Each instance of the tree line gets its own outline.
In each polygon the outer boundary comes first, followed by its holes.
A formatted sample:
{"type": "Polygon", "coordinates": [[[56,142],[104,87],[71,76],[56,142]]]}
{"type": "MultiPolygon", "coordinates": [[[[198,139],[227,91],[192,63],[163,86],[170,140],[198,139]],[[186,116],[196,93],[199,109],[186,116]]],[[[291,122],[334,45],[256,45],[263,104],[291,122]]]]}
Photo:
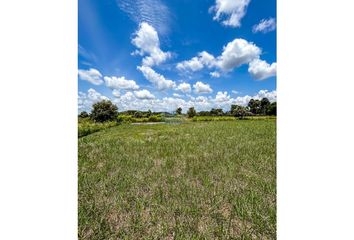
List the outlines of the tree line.
{"type": "MultiPolygon", "coordinates": [[[[194,107],[190,107],[187,112],[187,117],[191,118],[195,116],[233,116],[242,119],[248,116],[263,115],[276,116],[277,112],[277,103],[275,102],[271,103],[268,98],[263,98],[260,100],[256,99],[252,99],[248,102],[247,106],[235,105],[231,105],[230,110],[225,112],[220,108],[213,108],[209,111],[201,111],[197,112],[194,107]]],[[[117,119],[118,113],[118,107],[109,100],[103,100],[93,104],[92,109],[90,113],[84,111],[79,114],[79,118],[89,118],[94,121],[97,122],[113,121],[117,119]]],[[[118,114],[123,115],[131,116],[135,118],[148,118],[154,116],[159,116],[163,115],[167,117],[175,115],[167,112],[153,112],[150,110],[146,111],[130,110],[127,111],[121,112],[118,114]]],[[[175,110],[175,114],[182,115],[183,108],[179,107],[175,110]]]]}
{"type": "MultiPolygon", "coordinates": [[[[235,105],[231,105],[230,110],[225,112],[220,108],[213,108],[209,111],[204,111],[196,112],[194,107],[189,108],[187,112],[187,117],[191,118],[195,116],[234,116],[242,119],[247,116],[264,115],[272,116],[276,116],[277,112],[276,108],[278,107],[276,102],[271,103],[268,98],[263,98],[260,100],[256,99],[252,99],[248,102],[247,106],[235,105]]],[[[175,112],[180,112],[183,110],[179,107],[175,112]]]]}

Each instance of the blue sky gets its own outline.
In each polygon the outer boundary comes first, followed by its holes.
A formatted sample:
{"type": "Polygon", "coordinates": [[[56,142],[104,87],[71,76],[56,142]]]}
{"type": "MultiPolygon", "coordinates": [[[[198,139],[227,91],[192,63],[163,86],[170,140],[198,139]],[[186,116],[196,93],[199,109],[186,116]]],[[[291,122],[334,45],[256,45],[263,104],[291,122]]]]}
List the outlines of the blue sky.
{"type": "Polygon", "coordinates": [[[122,110],[132,109],[162,111],[173,111],[180,106],[185,111],[192,105],[199,110],[208,110],[213,107],[219,107],[228,110],[231,104],[245,105],[252,98],[268,97],[272,101],[276,101],[276,1],[246,0],[79,0],[78,61],[79,111],[89,111],[93,103],[102,99],[110,99],[122,110]]]}

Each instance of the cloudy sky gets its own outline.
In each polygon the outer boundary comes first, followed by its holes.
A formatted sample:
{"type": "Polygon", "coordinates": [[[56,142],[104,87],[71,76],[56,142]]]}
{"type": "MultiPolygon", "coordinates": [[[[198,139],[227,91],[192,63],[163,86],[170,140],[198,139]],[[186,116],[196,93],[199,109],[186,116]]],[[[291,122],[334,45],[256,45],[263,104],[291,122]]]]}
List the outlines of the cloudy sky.
{"type": "Polygon", "coordinates": [[[214,107],[229,110],[231,104],[245,105],[252,98],[268,97],[272,101],[276,101],[276,0],[104,0],[79,0],[78,85],[78,111],[90,111],[92,103],[104,99],[110,99],[117,105],[120,111],[131,109],[159,111],[173,111],[180,106],[185,113],[187,108],[193,106],[198,110],[209,110],[214,107]]]}

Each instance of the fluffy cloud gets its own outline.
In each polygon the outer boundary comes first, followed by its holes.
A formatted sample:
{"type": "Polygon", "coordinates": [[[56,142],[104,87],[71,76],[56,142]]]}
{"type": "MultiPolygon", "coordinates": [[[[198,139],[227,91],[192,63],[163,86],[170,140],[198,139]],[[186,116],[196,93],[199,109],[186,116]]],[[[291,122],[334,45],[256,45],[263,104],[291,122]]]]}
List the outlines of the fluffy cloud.
{"type": "Polygon", "coordinates": [[[199,81],[197,82],[195,82],[197,83],[193,85],[194,91],[194,92],[199,94],[208,93],[212,93],[213,91],[210,86],[209,84],[205,84],[199,81]]]}
{"type": "Polygon", "coordinates": [[[276,90],[270,92],[267,90],[260,90],[256,95],[252,96],[247,95],[242,97],[240,96],[233,100],[234,104],[245,106],[247,105],[251,98],[252,99],[256,99],[260,100],[263,98],[269,98],[267,99],[271,102],[275,102],[277,99],[277,95],[276,90]]]}
{"type": "Polygon", "coordinates": [[[276,22],[274,18],[270,18],[268,19],[262,19],[258,24],[254,25],[252,29],[253,33],[261,32],[264,33],[270,32],[275,30],[276,26],[276,22]]]}
{"type": "MultiPolygon", "coordinates": [[[[215,58],[214,56],[210,54],[205,51],[198,53],[198,57],[194,57],[190,60],[181,62],[177,64],[177,70],[197,71],[202,69],[205,67],[211,68],[215,67],[223,72],[229,72],[238,67],[244,64],[248,64],[253,60],[259,58],[262,52],[262,50],[252,42],[248,42],[247,40],[238,38],[230,42],[225,46],[223,48],[221,55],[215,58]]],[[[209,73],[213,77],[220,77],[220,72],[216,71],[209,73]]]]}
{"type": "Polygon", "coordinates": [[[135,36],[132,40],[132,44],[136,46],[136,47],[140,49],[135,51],[134,54],[138,54],[142,56],[147,55],[143,59],[143,65],[147,66],[151,66],[158,65],[162,63],[171,57],[171,52],[163,52],[160,48],[160,43],[158,35],[156,30],[152,26],[145,22],[143,22],[139,25],[139,29],[135,32],[135,36]]]}
{"type": "Polygon", "coordinates": [[[85,80],[95,85],[99,85],[103,83],[102,76],[102,75],[97,69],[91,68],[88,70],[81,70],[83,69],[78,70],[78,74],[81,80],[85,80]]]}
{"type": "Polygon", "coordinates": [[[250,3],[250,0],[216,0],[215,5],[210,8],[210,11],[215,11],[215,15],[213,18],[214,20],[221,21],[223,25],[233,27],[240,27],[241,25],[241,19],[245,16],[248,4],[250,3]]]}
{"type": "Polygon", "coordinates": [[[121,96],[120,91],[116,89],[115,88],[112,92],[112,95],[118,98],[121,96]]]}
{"type": "Polygon", "coordinates": [[[108,100],[110,99],[105,96],[104,96],[95,90],[91,88],[86,92],[88,93],[79,92],[78,97],[78,110],[79,112],[84,111],[90,112],[88,111],[90,111],[93,104],[99,101],[104,100],[108,100]]]}
{"type": "Polygon", "coordinates": [[[139,99],[153,99],[156,97],[147,90],[145,88],[144,90],[136,91],[134,91],[135,96],[139,99]]]}
{"type": "Polygon", "coordinates": [[[190,93],[191,91],[191,85],[187,83],[181,83],[181,85],[180,83],[176,89],[182,91],[184,93],[190,93]]]}
{"type": "Polygon", "coordinates": [[[215,78],[219,78],[220,77],[220,73],[216,71],[212,72],[210,72],[210,76],[215,78]]]}
{"type": "Polygon", "coordinates": [[[276,75],[276,63],[269,64],[265,61],[259,59],[255,59],[249,63],[249,66],[248,71],[254,79],[259,80],[263,80],[265,79],[276,75]]]}
{"type": "Polygon", "coordinates": [[[165,79],[166,78],[162,75],[157,73],[151,68],[143,65],[144,66],[138,66],[137,69],[141,71],[146,79],[148,80],[156,86],[158,90],[163,90],[176,87],[176,83],[174,81],[165,79]]]}
{"type": "Polygon", "coordinates": [[[215,57],[207,52],[205,51],[198,53],[198,56],[193,58],[189,60],[183,61],[177,64],[177,69],[181,71],[191,71],[193,72],[198,71],[204,68],[205,66],[210,68],[214,66],[216,62],[215,61],[215,57]]]}
{"type": "MultiPolygon", "coordinates": [[[[163,111],[172,112],[178,107],[182,108],[185,113],[189,107],[195,107],[197,111],[208,111],[212,108],[221,108],[225,111],[229,111],[232,104],[235,104],[245,106],[247,105],[250,99],[261,99],[264,97],[266,97],[272,102],[276,101],[276,91],[261,90],[253,96],[246,95],[235,98],[230,97],[227,92],[218,92],[215,97],[207,96],[209,97],[204,96],[192,97],[191,95],[189,99],[182,99],[180,95],[176,95],[173,97],[165,97],[160,99],[156,98],[152,99],[140,99],[133,93],[129,91],[127,92],[119,98],[114,99],[113,101],[118,107],[120,111],[131,110],[142,110],[163,111]]],[[[101,95],[93,94],[96,95],[95,99],[102,97],[101,95]]]]}
{"type": "Polygon", "coordinates": [[[215,57],[211,54],[207,53],[209,52],[203,51],[198,54],[199,60],[203,65],[209,67],[209,68],[214,66],[216,64],[215,61],[215,57]]]}
{"type": "Polygon", "coordinates": [[[139,89],[139,87],[134,80],[126,80],[124,76],[122,77],[109,77],[105,76],[104,79],[106,86],[112,89],[116,89],[133,90],[139,89]]]}
{"type": "Polygon", "coordinates": [[[218,65],[222,70],[227,72],[232,70],[236,67],[238,67],[244,64],[246,64],[259,57],[261,53],[261,49],[254,44],[247,41],[243,39],[236,39],[231,42],[230,42],[225,46],[224,46],[222,54],[218,59],[218,65]]]}
{"type": "Polygon", "coordinates": [[[173,93],[173,96],[177,98],[182,98],[183,96],[179,94],[175,93],[173,93]]]}
{"type": "Polygon", "coordinates": [[[226,102],[230,100],[230,96],[228,95],[226,91],[225,92],[221,92],[219,91],[215,97],[215,101],[218,102],[226,102]]]}
{"type": "Polygon", "coordinates": [[[193,57],[192,59],[181,62],[177,64],[177,69],[181,71],[198,71],[204,68],[203,64],[199,61],[198,57],[193,57]]]}

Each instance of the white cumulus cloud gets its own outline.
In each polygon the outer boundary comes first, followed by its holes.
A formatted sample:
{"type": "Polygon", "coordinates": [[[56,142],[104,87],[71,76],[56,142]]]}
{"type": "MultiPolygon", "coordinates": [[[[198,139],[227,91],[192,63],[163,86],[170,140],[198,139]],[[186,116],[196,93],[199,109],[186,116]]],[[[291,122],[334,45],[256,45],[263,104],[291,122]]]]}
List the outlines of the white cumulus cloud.
{"type": "Polygon", "coordinates": [[[116,89],[133,90],[139,89],[139,87],[134,80],[126,80],[124,76],[122,77],[111,77],[105,76],[104,79],[106,86],[112,89],[116,89]]]}
{"type": "Polygon", "coordinates": [[[259,80],[263,80],[265,79],[276,75],[276,63],[269,64],[265,61],[259,59],[255,59],[249,63],[249,66],[248,71],[254,79],[259,80]]]}
{"type": "Polygon", "coordinates": [[[134,91],[135,96],[139,99],[153,99],[156,97],[147,90],[145,88],[144,90],[136,91],[134,91]]]}
{"type": "Polygon", "coordinates": [[[226,26],[235,27],[240,27],[241,25],[241,19],[245,16],[250,0],[216,0],[215,5],[210,8],[210,10],[215,12],[215,16],[212,18],[217,21],[221,21],[222,24],[226,26]]]}
{"type": "MultiPolygon", "coordinates": [[[[147,97],[149,94],[143,90],[134,92],[128,91],[119,98],[114,98],[112,102],[118,106],[119,111],[132,110],[140,110],[165,111],[170,112],[175,111],[176,108],[181,107],[185,113],[189,107],[195,107],[197,111],[210,111],[211,108],[221,108],[225,111],[229,111],[232,104],[246,106],[250,99],[261,99],[264,97],[268,98],[270,102],[276,101],[277,95],[276,91],[261,90],[254,95],[239,96],[233,99],[226,91],[218,91],[215,97],[209,96],[199,96],[195,97],[191,96],[186,100],[181,98],[182,96],[176,94],[172,97],[157,98],[147,97]]],[[[110,100],[93,89],[89,89],[87,93],[79,92],[79,111],[90,111],[93,103],[102,100],[110,100]]]]}
{"type": "Polygon", "coordinates": [[[259,58],[262,52],[260,48],[253,43],[241,38],[237,38],[232,41],[226,44],[223,48],[221,55],[215,58],[214,56],[205,51],[198,53],[198,56],[192,58],[191,60],[183,61],[177,64],[177,69],[181,71],[187,71],[192,72],[201,70],[205,67],[209,68],[213,68],[219,70],[208,73],[213,77],[217,78],[221,76],[221,73],[229,72],[240,66],[244,64],[248,64],[252,61],[259,58]]]}
{"type": "Polygon", "coordinates": [[[95,85],[99,85],[103,83],[102,76],[102,75],[97,69],[91,68],[88,70],[84,70],[80,69],[78,70],[78,74],[81,80],[84,80],[89,82],[95,85]]]}
{"type": "Polygon", "coordinates": [[[172,88],[176,87],[176,83],[174,81],[166,79],[163,75],[160,74],[155,72],[152,68],[142,65],[144,66],[138,66],[137,69],[141,71],[146,79],[155,85],[158,90],[163,90],[172,88]]]}
{"type": "Polygon", "coordinates": [[[181,71],[197,71],[203,69],[204,66],[203,65],[199,60],[198,57],[193,57],[192,59],[181,62],[177,64],[177,69],[181,71]]]}
{"type": "Polygon", "coordinates": [[[112,95],[118,98],[121,96],[120,91],[116,89],[115,88],[112,92],[112,95]]]}
{"type": "Polygon", "coordinates": [[[109,100],[109,98],[101,94],[94,89],[92,88],[91,88],[86,92],[88,93],[80,92],[79,91],[78,98],[78,110],[79,112],[83,111],[87,111],[87,112],[91,111],[92,105],[97,102],[103,100],[109,100]]]}
{"type": "Polygon", "coordinates": [[[219,91],[216,95],[215,100],[217,102],[226,102],[230,100],[230,97],[226,91],[224,92],[219,91]]]}
{"type": "Polygon", "coordinates": [[[223,51],[220,57],[218,57],[218,66],[224,71],[230,71],[237,67],[242,66],[240,65],[246,64],[255,59],[259,57],[261,53],[261,49],[254,44],[243,39],[235,39],[231,42],[229,42],[225,47],[224,45],[223,51]]]}
{"type": "Polygon", "coordinates": [[[205,67],[211,68],[211,67],[215,66],[216,62],[215,61],[215,57],[207,52],[205,51],[199,52],[197,57],[193,57],[192,59],[183,61],[177,64],[177,69],[180,71],[191,71],[193,72],[198,71],[204,68],[205,67]]]}
{"type": "Polygon", "coordinates": [[[179,94],[175,93],[173,93],[173,96],[177,98],[182,98],[183,96],[179,94]]]}
{"type": "Polygon", "coordinates": [[[180,83],[176,89],[182,91],[184,93],[190,93],[191,91],[191,85],[187,83],[181,83],[181,85],[180,83]]]}
{"type": "Polygon", "coordinates": [[[210,86],[209,84],[205,84],[199,81],[197,82],[193,85],[194,91],[194,92],[199,94],[208,93],[212,93],[213,91],[210,86]]]}
{"type": "Polygon", "coordinates": [[[214,77],[215,78],[219,78],[221,76],[219,72],[215,71],[214,72],[210,72],[210,76],[214,77]]]}
{"type": "Polygon", "coordinates": [[[267,33],[275,30],[276,26],[276,22],[274,18],[270,18],[268,19],[262,19],[258,24],[254,25],[252,29],[253,33],[261,32],[263,33],[267,33]]]}
{"type": "Polygon", "coordinates": [[[143,22],[139,25],[139,29],[135,32],[135,36],[132,40],[132,44],[136,46],[140,50],[136,50],[133,54],[138,54],[145,57],[143,59],[143,65],[147,66],[151,66],[158,65],[164,62],[171,57],[171,52],[163,52],[160,48],[160,43],[157,31],[149,23],[143,22]]]}

